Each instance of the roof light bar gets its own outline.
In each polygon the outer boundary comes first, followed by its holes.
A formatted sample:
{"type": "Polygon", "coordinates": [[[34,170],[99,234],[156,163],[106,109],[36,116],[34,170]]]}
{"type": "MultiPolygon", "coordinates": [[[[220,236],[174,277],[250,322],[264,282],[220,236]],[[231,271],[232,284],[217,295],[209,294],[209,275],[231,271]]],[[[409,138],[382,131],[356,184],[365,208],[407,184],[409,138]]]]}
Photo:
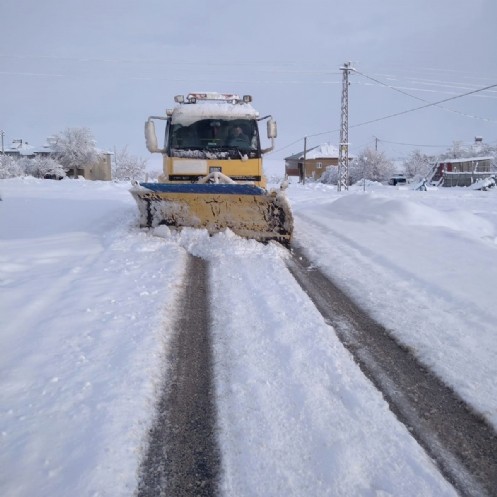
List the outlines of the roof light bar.
{"type": "MultiPolygon", "coordinates": [[[[237,103],[242,101],[239,95],[235,94],[222,93],[212,92],[192,92],[187,95],[186,100],[191,103],[198,101],[214,100],[223,101],[234,103],[237,103]]],[[[250,99],[252,97],[248,96],[250,99]]]]}

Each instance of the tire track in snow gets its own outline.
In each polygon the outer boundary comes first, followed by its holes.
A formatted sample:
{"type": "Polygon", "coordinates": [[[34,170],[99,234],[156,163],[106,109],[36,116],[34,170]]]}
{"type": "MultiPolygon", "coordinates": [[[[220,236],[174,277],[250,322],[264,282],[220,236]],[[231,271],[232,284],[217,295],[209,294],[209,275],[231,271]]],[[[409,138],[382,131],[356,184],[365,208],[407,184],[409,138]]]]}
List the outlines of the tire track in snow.
{"type": "Polygon", "coordinates": [[[311,263],[297,247],[292,247],[293,257],[288,259],[288,268],[316,306],[327,322],[335,328],[337,335],[352,354],[365,374],[383,394],[399,420],[406,425],[418,442],[435,461],[444,476],[464,496],[497,496],[497,435],[491,427],[433,374],[420,364],[408,350],[400,345],[389,335],[387,330],[372,319],[353,302],[311,263]]]}
{"type": "Polygon", "coordinates": [[[216,495],[220,458],[215,429],[214,387],[212,380],[212,356],[209,326],[210,322],[208,280],[208,262],[198,257],[189,256],[183,293],[179,300],[180,306],[171,345],[170,369],[158,405],[157,417],[149,435],[149,447],[141,467],[137,497],[155,497],[164,495],[210,497],[216,495]]]}

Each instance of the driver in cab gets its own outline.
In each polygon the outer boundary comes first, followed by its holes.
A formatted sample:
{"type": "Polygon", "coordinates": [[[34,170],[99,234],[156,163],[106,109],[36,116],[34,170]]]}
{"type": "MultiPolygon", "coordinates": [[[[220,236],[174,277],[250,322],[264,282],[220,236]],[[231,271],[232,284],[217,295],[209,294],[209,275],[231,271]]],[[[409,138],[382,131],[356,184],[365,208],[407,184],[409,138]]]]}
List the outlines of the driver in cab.
{"type": "Polygon", "coordinates": [[[241,126],[237,125],[231,129],[229,138],[227,142],[228,146],[235,146],[241,148],[250,148],[250,140],[248,136],[244,132],[241,126]]]}

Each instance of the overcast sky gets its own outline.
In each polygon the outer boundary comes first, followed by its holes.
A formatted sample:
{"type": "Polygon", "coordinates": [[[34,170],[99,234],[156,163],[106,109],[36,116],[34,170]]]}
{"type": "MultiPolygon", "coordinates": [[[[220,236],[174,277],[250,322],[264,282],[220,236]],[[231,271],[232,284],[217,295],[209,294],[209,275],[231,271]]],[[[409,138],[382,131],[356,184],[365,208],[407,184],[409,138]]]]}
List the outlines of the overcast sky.
{"type": "Polygon", "coordinates": [[[497,2],[493,0],[347,0],[310,0],[303,2],[252,0],[246,2],[218,0],[184,0],[175,3],[162,0],[58,0],[0,0],[0,129],[5,130],[5,146],[18,137],[41,146],[47,137],[68,127],[90,127],[100,148],[112,150],[126,146],[133,154],[150,157],[144,146],[143,123],[149,115],[158,115],[173,105],[173,95],[202,90],[253,94],[253,104],[263,115],[272,114],[278,123],[278,138],[273,160],[303,150],[303,136],[309,136],[309,147],[326,142],[338,144],[339,138],[342,73],[339,68],[348,60],[358,72],[350,75],[349,102],[349,140],[353,154],[375,144],[391,158],[406,155],[417,147],[434,154],[446,150],[456,139],[470,145],[476,135],[497,146],[497,87],[445,102],[443,108],[431,107],[367,124],[363,123],[497,84],[497,2]]]}

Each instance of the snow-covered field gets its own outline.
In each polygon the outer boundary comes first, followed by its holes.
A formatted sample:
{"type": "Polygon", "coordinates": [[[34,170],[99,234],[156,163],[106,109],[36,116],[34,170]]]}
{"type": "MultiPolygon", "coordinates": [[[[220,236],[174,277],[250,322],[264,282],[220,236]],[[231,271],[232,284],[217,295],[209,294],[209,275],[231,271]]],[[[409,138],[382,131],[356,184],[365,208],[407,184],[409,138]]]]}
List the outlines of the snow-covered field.
{"type": "MultiPolygon", "coordinates": [[[[0,180],[0,396],[0,494],[16,497],[132,496],[136,486],[137,472],[162,375],[176,299],[187,252],[207,258],[211,263],[216,384],[223,469],[221,486],[224,495],[446,496],[455,494],[403,425],[396,420],[386,404],[285,269],[286,252],[277,245],[262,245],[227,233],[208,238],[205,233],[186,230],[179,235],[160,228],[153,233],[136,228],[137,210],[126,184],[66,180],[58,182],[27,179],[0,180]]],[[[443,189],[419,192],[378,185],[337,193],[332,186],[292,183],[288,192],[296,219],[295,242],[305,247],[310,257],[343,286],[497,428],[497,358],[496,321],[497,191],[482,192],[465,189],[443,189]]]]}

